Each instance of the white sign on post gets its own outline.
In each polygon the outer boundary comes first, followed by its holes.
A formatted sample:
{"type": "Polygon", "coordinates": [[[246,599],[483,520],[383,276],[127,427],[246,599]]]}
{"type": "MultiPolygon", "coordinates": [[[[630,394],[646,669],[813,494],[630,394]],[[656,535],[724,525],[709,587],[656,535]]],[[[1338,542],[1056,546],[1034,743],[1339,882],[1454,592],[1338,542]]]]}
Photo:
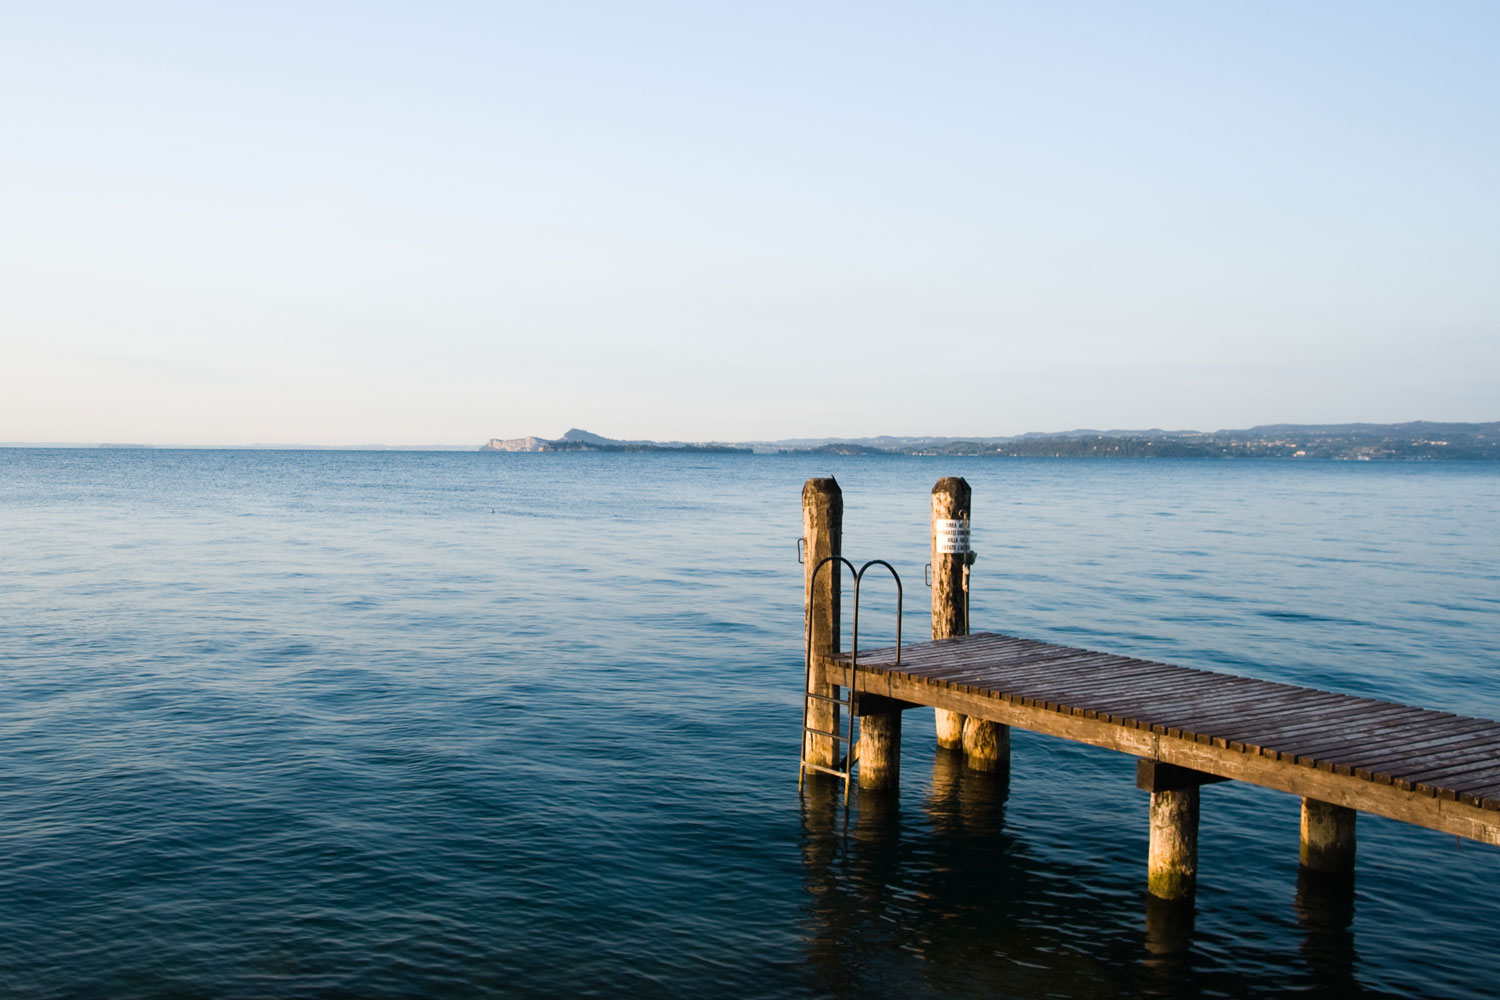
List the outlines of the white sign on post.
{"type": "Polygon", "coordinates": [[[966,554],[969,550],[969,537],[970,527],[968,519],[938,519],[933,522],[936,539],[936,553],[941,554],[966,554]]]}

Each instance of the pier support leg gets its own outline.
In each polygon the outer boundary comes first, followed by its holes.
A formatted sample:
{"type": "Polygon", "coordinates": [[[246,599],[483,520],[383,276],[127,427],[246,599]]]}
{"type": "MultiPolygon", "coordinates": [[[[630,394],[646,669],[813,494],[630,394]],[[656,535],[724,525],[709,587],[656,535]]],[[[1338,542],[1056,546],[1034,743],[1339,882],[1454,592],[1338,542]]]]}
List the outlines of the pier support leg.
{"type": "Polygon", "coordinates": [[[1199,814],[1199,786],[1224,779],[1189,769],[1148,760],[1138,760],[1137,765],[1137,785],[1151,794],[1148,870],[1148,890],[1152,896],[1168,900],[1188,900],[1193,897],[1196,885],[1197,849],[1199,814]]]}
{"type": "Polygon", "coordinates": [[[1199,792],[1197,788],[1185,788],[1172,791],[1152,792],[1150,807],[1150,834],[1148,888],[1150,894],[1162,899],[1175,900],[1191,898],[1195,892],[1197,859],[1197,834],[1199,815],[1199,792]]]}
{"type": "MultiPolygon", "coordinates": [[[[815,591],[808,590],[815,568],[824,558],[841,554],[842,492],[836,480],[830,477],[809,479],[805,484],[802,495],[806,608],[806,627],[811,630],[811,647],[815,665],[809,690],[826,697],[838,697],[838,687],[827,682],[816,664],[819,656],[826,656],[839,651],[841,563],[831,562],[818,574],[815,591]]],[[[836,768],[845,749],[830,737],[804,732],[806,762],[836,768]]],[[[813,700],[808,716],[808,725],[826,732],[840,732],[840,706],[827,701],[813,700]]]]}
{"type": "Polygon", "coordinates": [[[934,709],[935,715],[937,745],[946,749],[956,749],[961,748],[965,718],[962,714],[942,709],[934,709]]]}
{"type": "Polygon", "coordinates": [[[1357,814],[1355,810],[1314,799],[1303,798],[1301,814],[1300,859],[1301,865],[1313,871],[1331,874],[1345,875],[1353,872],[1356,840],[1355,831],[1357,814]]]}
{"type": "Polygon", "coordinates": [[[962,731],[962,745],[966,766],[972,770],[984,772],[996,772],[1005,771],[1009,769],[1010,731],[1008,726],[967,716],[964,720],[962,731]]]}
{"type": "Polygon", "coordinates": [[[858,783],[861,789],[894,790],[898,788],[900,768],[901,711],[863,713],[859,722],[858,758],[858,783]]]}

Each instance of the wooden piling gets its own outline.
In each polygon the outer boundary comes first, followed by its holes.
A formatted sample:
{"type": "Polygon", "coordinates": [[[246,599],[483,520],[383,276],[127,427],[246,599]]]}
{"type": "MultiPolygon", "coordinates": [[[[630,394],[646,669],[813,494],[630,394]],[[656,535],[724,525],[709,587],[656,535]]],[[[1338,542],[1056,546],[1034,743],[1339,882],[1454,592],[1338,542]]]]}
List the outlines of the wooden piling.
{"type": "Polygon", "coordinates": [[[967,766],[973,770],[987,772],[1008,772],[1010,753],[1010,731],[1008,726],[972,717],[964,717],[962,732],[962,748],[967,766]]]}
{"type": "MultiPolygon", "coordinates": [[[[930,546],[932,638],[936,640],[967,634],[968,628],[964,583],[965,555],[939,552],[939,522],[966,519],[971,501],[971,488],[963,478],[943,477],[934,485],[931,496],[931,519],[932,525],[930,546]]],[[[950,749],[961,749],[965,716],[959,713],[936,708],[935,717],[938,746],[950,749]]]]}
{"type": "MultiPolygon", "coordinates": [[[[815,569],[824,558],[841,555],[841,536],[843,505],[841,489],[834,478],[810,478],[804,485],[802,496],[804,539],[804,582],[806,627],[810,629],[813,661],[812,693],[838,698],[838,687],[826,682],[819,658],[839,652],[841,563],[834,561],[818,572],[815,589],[809,590],[815,569]]],[[[838,765],[844,750],[831,737],[805,732],[804,760],[830,768],[838,765]]],[[[840,732],[839,705],[813,698],[808,710],[808,725],[829,732],[840,732]]]]}
{"type": "Polygon", "coordinates": [[[1302,800],[1300,838],[1300,861],[1302,866],[1317,872],[1342,875],[1352,873],[1354,864],[1356,840],[1355,833],[1356,810],[1305,797],[1302,800]]]}
{"type": "MultiPolygon", "coordinates": [[[[932,616],[934,640],[968,634],[968,570],[974,560],[967,543],[972,491],[965,479],[945,476],[932,489],[931,515],[932,616]],[[962,525],[962,551],[953,551],[953,526],[962,525]]],[[[986,772],[1009,771],[1010,728],[994,722],[936,709],[935,721],[939,746],[964,750],[966,764],[972,769],[986,772]]]]}
{"type": "Polygon", "coordinates": [[[1199,815],[1199,790],[1195,787],[1168,791],[1152,792],[1150,804],[1150,832],[1148,874],[1148,890],[1151,895],[1170,900],[1191,898],[1195,891],[1197,856],[1197,831],[1199,815]]]}
{"type": "MultiPolygon", "coordinates": [[[[886,711],[869,711],[866,702],[877,701],[876,696],[861,697],[858,744],[858,784],[861,789],[896,790],[899,785],[901,725],[902,714],[899,708],[886,711]]],[[[885,707],[877,705],[868,707],[874,708],[885,707]]]]}
{"type": "Polygon", "coordinates": [[[1189,769],[1142,758],[1137,763],[1137,786],[1151,793],[1148,869],[1148,890],[1151,895],[1168,900],[1187,900],[1193,897],[1196,885],[1197,841],[1199,814],[1199,785],[1225,779],[1189,769]]]}

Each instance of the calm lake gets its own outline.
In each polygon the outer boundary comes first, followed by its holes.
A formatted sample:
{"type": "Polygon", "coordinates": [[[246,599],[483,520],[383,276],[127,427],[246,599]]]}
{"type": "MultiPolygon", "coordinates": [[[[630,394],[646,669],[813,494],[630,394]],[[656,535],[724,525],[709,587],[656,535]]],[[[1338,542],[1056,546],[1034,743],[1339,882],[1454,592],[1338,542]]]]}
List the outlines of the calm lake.
{"type": "MultiPolygon", "coordinates": [[[[908,713],[900,800],[856,794],[846,821],[832,782],[796,788],[802,652],[801,484],[809,476],[835,475],[845,491],[844,553],[892,561],[906,582],[905,636],[927,637],[928,491],[940,475],[964,475],[973,486],[973,627],[1500,719],[1500,465],[671,455],[0,449],[0,994],[17,997],[926,996],[1492,996],[1500,939],[1500,850],[1361,815],[1355,894],[1348,904],[1298,890],[1296,798],[1231,782],[1203,789],[1197,918],[1166,947],[1146,923],[1147,800],[1128,757],[1016,731],[1008,790],[964,772],[934,750],[931,711],[908,713]]],[[[873,644],[895,632],[890,588],[876,585],[861,619],[873,644]]]]}

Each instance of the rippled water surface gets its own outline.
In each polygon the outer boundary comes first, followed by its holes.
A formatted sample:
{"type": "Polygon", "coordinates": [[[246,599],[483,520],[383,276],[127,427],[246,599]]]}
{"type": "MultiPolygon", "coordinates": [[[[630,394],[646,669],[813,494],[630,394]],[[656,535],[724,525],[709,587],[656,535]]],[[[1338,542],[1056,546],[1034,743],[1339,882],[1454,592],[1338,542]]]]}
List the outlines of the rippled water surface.
{"type": "MultiPolygon", "coordinates": [[[[1500,938],[1500,851],[1365,815],[1353,898],[1298,884],[1296,799],[1231,783],[1204,789],[1197,915],[1156,913],[1143,898],[1147,803],[1129,758],[1017,731],[1008,790],[933,752],[931,712],[908,715],[901,797],[858,796],[846,820],[831,785],[795,783],[801,654],[800,486],[806,476],[835,474],[845,489],[845,553],[891,559],[907,581],[907,636],[925,634],[928,492],[938,475],[965,475],[974,487],[974,627],[1500,718],[1500,466],[417,453],[0,450],[0,994],[22,997],[273,997],[554,995],[1003,996],[1491,995],[1500,938]]],[[[877,592],[867,621],[890,638],[892,602],[877,592]]]]}

